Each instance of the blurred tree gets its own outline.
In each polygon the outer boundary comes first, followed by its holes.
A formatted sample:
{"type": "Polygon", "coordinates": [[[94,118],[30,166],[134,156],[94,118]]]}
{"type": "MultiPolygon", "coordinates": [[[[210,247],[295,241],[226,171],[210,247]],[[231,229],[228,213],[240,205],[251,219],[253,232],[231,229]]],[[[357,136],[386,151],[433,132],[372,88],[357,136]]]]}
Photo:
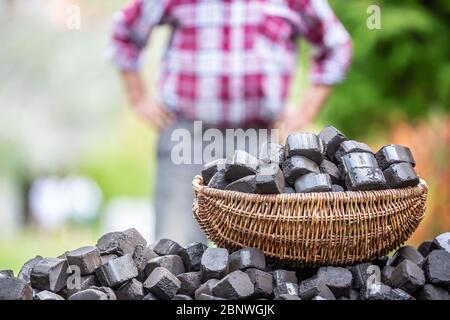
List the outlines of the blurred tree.
{"type": "Polygon", "coordinates": [[[322,122],[334,124],[351,136],[366,136],[378,128],[387,128],[394,120],[402,119],[411,121],[425,117],[432,111],[450,111],[450,44],[448,40],[450,15],[450,1],[405,0],[389,1],[357,0],[341,1],[329,1],[354,40],[354,61],[347,80],[342,84],[332,97],[321,116],[322,122]],[[379,5],[381,9],[381,30],[368,30],[366,23],[368,18],[367,7],[374,4],[379,5]]]}

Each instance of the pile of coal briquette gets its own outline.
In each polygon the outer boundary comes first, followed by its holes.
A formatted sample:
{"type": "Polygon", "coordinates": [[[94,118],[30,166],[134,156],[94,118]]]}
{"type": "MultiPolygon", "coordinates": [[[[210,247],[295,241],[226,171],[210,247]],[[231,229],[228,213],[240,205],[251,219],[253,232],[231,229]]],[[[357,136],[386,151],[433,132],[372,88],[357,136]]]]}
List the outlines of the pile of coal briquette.
{"type": "Polygon", "coordinates": [[[171,240],[163,239],[149,246],[141,235],[134,228],[121,232],[108,233],[99,239],[96,246],[84,247],[66,253],[56,258],[43,258],[38,256],[26,262],[16,278],[10,270],[0,271],[0,300],[152,300],[238,300],[248,299],[305,300],[410,300],[414,299],[433,300],[449,300],[450,268],[450,232],[442,234],[431,241],[424,241],[417,250],[410,246],[401,247],[392,257],[383,257],[371,262],[342,267],[328,266],[317,268],[290,269],[285,266],[268,262],[262,251],[254,248],[246,248],[231,252],[223,248],[207,248],[203,243],[193,243],[183,247],[171,240]]]}
{"type": "Polygon", "coordinates": [[[242,150],[238,150],[225,159],[219,159],[205,165],[202,175],[205,184],[212,188],[248,193],[265,194],[327,192],[359,191],[376,190],[416,186],[419,182],[419,178],[414,169],[415,161],[411,152],[408,147],[393,144],[384,146],[376,153],[365,143],[347,139],[345,135],[332,126],[327,126],[318,135],[311,133],[295,133],[288,136],[285,145],[269,142],[263,145],[257,158],[242,150]]]}

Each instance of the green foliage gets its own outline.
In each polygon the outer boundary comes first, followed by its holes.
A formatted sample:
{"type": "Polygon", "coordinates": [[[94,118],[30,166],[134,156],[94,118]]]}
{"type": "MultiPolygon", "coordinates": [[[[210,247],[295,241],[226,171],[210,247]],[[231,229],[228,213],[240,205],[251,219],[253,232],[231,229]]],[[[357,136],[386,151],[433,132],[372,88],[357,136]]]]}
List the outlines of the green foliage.
{"type": "Polygon", "coordinates": [[[353,38],[354,52],[353,64],[346,81],[339,86],[323,113],[320,120],[325,123],[332,123],[352,136],[368,135],[374,129],[386,126],[400,118],[412,121],[425,117],[432,111],[450,111],[450,44],[448,40],[450,15],[450,1],[405,0],[389,1],[351,0],[347,1],[329,1],[353,38]],[[367,7],[373,4],[379,5],[381,9],[381,30],[368,30],[366,23],[368,16],[367,7]]]}

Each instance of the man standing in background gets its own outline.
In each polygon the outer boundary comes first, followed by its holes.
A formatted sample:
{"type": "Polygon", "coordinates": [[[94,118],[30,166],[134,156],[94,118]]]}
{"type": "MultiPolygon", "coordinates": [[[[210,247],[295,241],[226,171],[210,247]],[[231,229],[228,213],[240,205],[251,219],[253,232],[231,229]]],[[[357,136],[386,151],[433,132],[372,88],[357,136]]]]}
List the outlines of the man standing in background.
{"type": "Polygon", "coordinates": [[[351,62],[352,52],[351,38],[333,12],[326,0],[135,0],[116,16],[112,38],[112,58],[120,70],[129,100],[136,113],[152,126],[160,131],[155,194],[156,224],[156,238],[171,238],[183,244],[194,241],[202,241],[203,237],[192,215],[191,209],[193,198],[191,184],[192,178],[202,170],[200,165],[175,165],[171,160],[171,149],[174,144],[170,138],[173,131],[182,127],[191,131],[193,139],[202,140],[202,132],[193,132],[193,121],[201,120],[204,128],[271,128],[279,121],[282,132],[292,132],[302,130],[316,118],[331,92],[333,85],[343,80],[351,62]],[[140,73],[140,60],[142,52],[154,27],[165,24],[171,26],[171,39],[163,59],[163,65],[158,94],[149,93],[140,73]],[[311,84],[299,108],[290,112],[283,112],[291,80],[297,67],[298,50],[297,41],[299,37],[305,38],[315,49],[312,59],[311,84]]]}

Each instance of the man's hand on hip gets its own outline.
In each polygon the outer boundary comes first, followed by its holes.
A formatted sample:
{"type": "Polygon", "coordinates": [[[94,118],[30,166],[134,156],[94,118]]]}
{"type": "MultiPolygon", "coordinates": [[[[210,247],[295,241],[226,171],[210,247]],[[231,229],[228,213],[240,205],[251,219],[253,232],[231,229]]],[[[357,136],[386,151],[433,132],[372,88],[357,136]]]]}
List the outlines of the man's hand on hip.
{"type": "Polygon", "coordinates": [[[147,94],[147,91],[143,80],[139,72],[123,70],[121,74],[128,98],[131,104],[134,108],[137,114],[149,124],[153,128],[158,129],[162,129],[172,124],[175,120],[175,116],[163,106],[153,97],[147,94]]]}
{"type": "Polygon", "coordinates": [[[175,120],[175,116],[163,106],[159,103],[153,99],[147,98],[137,103],[134,108],[138,116],[139,116],[153,128],[160,129],[166,128],[172,124],[175,120]]]}
{"type": "Polygon", "coordinates": [[[307,129],[317,117],[332,91],[333,86],[315,84],[306,91],[305,96],[299,108],[295,110],[288,111],[284,114],[279,123],[280,132],[281,140],[288,136],[290,133],[303,131],[307,129]]]}

